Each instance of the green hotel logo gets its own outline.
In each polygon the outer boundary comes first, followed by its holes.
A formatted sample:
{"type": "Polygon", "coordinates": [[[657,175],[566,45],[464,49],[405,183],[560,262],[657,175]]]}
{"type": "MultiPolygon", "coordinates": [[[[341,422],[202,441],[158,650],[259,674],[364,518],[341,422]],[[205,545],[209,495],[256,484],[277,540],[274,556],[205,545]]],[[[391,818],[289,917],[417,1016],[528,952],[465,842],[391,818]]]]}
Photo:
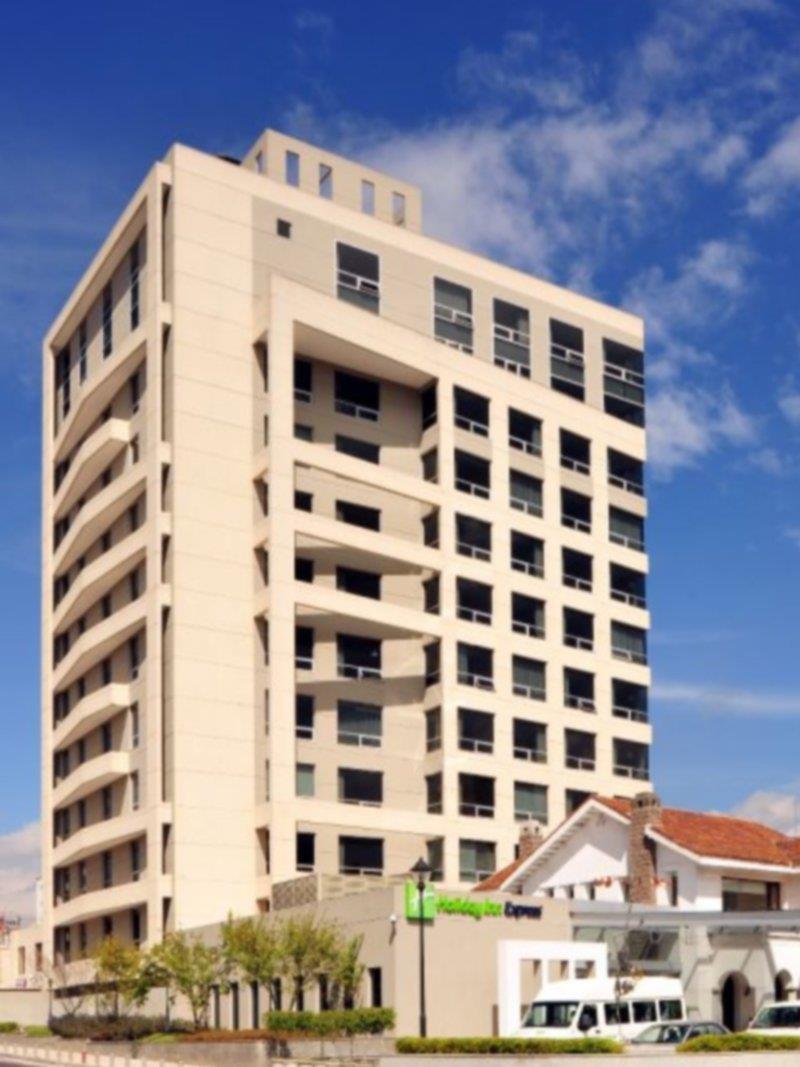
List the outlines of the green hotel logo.
{"type": "MultiPolygon", "coordinates": [[[[541,907],[507,902],[505,904],[483,899],[464,896],[451,896],[438,893],[434,885],[427,884],[423,892],[422,903],[422,919],[433,920],[438,913],[470,916],[478,920],[484,917],[533,918],[541,918],[541,907]]],[[[409,880],[405,885],[405,917],[409,920],[420,920],[420,896],[417,886],[409,880]]]]}

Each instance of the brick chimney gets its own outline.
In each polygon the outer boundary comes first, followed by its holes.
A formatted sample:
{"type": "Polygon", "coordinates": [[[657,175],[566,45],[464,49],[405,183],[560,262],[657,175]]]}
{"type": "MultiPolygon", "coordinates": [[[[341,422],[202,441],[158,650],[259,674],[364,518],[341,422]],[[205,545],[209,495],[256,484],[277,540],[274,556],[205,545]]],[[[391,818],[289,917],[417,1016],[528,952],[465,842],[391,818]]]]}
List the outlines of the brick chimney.
{"type": "Polygon", "coordinates": [[[517,858],[521,860],[525,859],[532,854],[538,847],[542,840],[541,825],[537,822],[528,822],[523,824],[520,831],[517,852],[517,858]]]}
{"type": "Polygon", "coordinates": [[[645,837],[647,827],[660,825],[662,816],[662,805],[657,795],[648,791],[635,795],[632,801],[630,821],[628,863],[629,897],[631,903],[637,904],[652,905],[656,903],[656,852],[655,843],[645,837]]]}

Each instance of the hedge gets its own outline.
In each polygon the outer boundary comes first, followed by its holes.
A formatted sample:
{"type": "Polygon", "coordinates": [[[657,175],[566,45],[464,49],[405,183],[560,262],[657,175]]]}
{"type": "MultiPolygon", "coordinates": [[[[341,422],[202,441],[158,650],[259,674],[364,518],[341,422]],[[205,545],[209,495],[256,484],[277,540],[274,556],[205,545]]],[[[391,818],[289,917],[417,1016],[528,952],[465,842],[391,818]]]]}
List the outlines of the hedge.
{"type": "Polygon", "coordinates": [[[28,1025],[23,1027],[23,1031],[25,1036],[33,1038],[40,1038],[52,1036],[52,1031],[48,1026],[42,1025],[28,1025]]]}
{"type": "Polygon", "coordinates": [[[488,1055],[508,1054],[513,1055],[560,1054],[610,1054],[623,1052],[623,1045],[609,1038],[585,1038],[565,1039],[551,1038],[455,1037],[433,1038],[406,1037],[396,1040],[396,1052],[403,1054],[469,1054],[474,1053],[488,1055]]]}
{"type": "Polygon", "coordinates": [[[0,1034],[15,1033],[19,1030],[18,1026],[15,1022],[7,1021],[0,1021],[0,1034]]]}
{"type": "Polygon", "coordinates": [[[157,1033],[168,1032],[187,1032],[192,1030],[191,1024],[176,1020],[171,1022],[164,1017],[155,1017],[135,1016],[118,1018],[77,1015],[50,1018],[49,1027],[54,1035],[64,1038],[76,1038],[93,1041],[138,1041],[157,1033]]]}
{"type": "Polygon", "coordinates": [[[284,1011],[269,1011],[264,1017],[264,1024],[267,1030],[274,1032],[306,1034],[317,1037],[330,1036],[350,1036],[366,1034],[380,1034],[395,1027],[395,1011],[390,1008],[358,1008],[348,1010],[315,1012],[307,1011],[288,1012],[284,1011]]]}
{"type": "Polygon", "coordinates": [[[677,1051],[683,1053],[713,1053],[800,1050],[800,1036],[782,1035],[769,1035],[752,1033],[744,1032],[721,1035],[705,1035],[694,1038],[678,1046],[677,1051]]]}

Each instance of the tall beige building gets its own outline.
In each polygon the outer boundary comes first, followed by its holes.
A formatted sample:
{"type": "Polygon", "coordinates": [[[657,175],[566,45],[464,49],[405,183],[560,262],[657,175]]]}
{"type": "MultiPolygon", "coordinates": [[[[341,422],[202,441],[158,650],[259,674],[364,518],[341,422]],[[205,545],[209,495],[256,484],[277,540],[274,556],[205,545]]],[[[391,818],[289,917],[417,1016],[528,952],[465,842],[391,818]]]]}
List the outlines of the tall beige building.
{"type": "Polygon", "coordinates": [[[268,905],[272,885],[304,871],[370,876],[403,872],[422,854],[447,884],[469,884],[512,860],[522,819],[554,826],[590,792],[631,796],[648,776],[642,322],[626,313],[421,235],[420,191],[380,173],[269,130],[240,164],[177,145],[151,169],[48,333],[44,346],[43,713],[45,923],[57,954],[74,961],[106,933],[152,941],[169,929],[197,926],[268,905]]]}

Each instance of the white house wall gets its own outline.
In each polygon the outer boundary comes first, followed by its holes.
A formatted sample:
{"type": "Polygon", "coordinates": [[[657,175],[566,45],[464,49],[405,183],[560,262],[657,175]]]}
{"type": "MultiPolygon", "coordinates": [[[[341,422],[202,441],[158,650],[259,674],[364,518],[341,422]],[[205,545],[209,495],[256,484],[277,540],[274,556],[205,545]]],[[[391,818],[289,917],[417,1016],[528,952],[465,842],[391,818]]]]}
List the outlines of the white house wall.
{"type": "MultiPolygon", "coordinates": [[[[531,895],[551,888],[557,890],[566,886],[584,886],[599,879],[614,878],[611,887],[596,886],[596,899],[608,901],[622,900],[622,892],[619,879],[627,876],[627,856],[628,828],[602,813],[595,813],[542,863],[536,865],[524,885],[523,892],[531,895]]],[[[577,896],[583,896],[584,892],[578,891],[577,896]]]]}

